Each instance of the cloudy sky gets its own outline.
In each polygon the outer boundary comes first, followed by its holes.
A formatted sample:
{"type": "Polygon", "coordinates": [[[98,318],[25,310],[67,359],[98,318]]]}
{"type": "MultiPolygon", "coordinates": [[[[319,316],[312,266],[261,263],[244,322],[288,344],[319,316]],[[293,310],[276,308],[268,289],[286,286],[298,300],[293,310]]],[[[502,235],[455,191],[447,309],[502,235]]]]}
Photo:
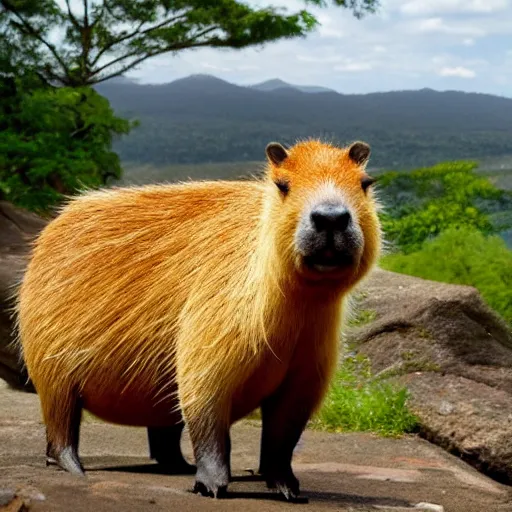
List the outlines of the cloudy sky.
{"type": "MultiPolygon", "coordinates": [[[[163,83],[192,74],[210,74],[238,84],[252,84],[273,78],[280,78],[288,82],[305,85],[322,85],[346,93],[359,93],[429,87],[439,90],[462,90],[512,96],[512,0],[381,0],[381,6],[378,13],[358,20],[346,9],[339,8],[313,9],[322,25],[305,39],[297,39],[273,43],[261,48],[238,51],[202,49],[182,52],[176,56],[167,55],[155,58],[128,75],[142,82],[163,83]]],[[[303,8],[305,3],[296,0],[252,0],[252,3],[282,5],[291,10],[303,8]]]]}

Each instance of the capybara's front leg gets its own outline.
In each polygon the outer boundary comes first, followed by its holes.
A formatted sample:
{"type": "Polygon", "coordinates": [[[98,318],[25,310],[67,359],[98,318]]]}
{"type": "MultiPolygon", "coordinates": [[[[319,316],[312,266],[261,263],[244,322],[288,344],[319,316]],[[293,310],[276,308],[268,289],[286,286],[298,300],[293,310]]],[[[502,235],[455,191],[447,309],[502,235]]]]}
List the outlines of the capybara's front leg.
{"type": "Polygon", "coordinates": [[[300,485],[292,470],[292,459],[294,448],[298,442],[310,415],[305,411],[292,411],[288,409],[289,405],[284,402],[281,394],[269,398],[261,405],[262,419],[262,429],[259,473],[265,480],[269,488],[275,489],[283,495],[288,501],[292,501],[300,496],[300,485]]]}
{"type": "MultiPolygon", "coordinates": [[[[291,373],[273,395],[264,400],[261,406],[262,416],[262,430],[260,463],[259,472],[266,481],[269,488],[277,489],[289,501],[299,501],[300,489],[299,482],[292,471],[292,459],[294,450],[311,416],[321,400],[324,393],[327,372],[319,372],[316,367],[311,368],[306,364],[297,371],[291,373]]],[[[307,499],[300,497],[301,503],[307,499]]]]}
{"type": "Polygon", "coordinates": [[[194,492],[207,496],[218,498],[224,497],[227,491],[227,487],[230,479],[230,444],[229,427],[225,424],[221,422],[211,422],[207,425],[202,424],[192,421],[189,425],[190,435],[197,467],[196,478],[194,488],[194,492]]]}

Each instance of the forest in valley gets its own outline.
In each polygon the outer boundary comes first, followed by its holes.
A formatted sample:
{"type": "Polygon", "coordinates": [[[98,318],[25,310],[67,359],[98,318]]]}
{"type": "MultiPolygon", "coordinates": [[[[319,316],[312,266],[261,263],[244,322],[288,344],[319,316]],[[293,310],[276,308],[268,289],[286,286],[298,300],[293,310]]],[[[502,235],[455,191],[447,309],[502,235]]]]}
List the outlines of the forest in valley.
{"type": "Polygon", "coordinates": [[[113,146],[124,161],[158,165],[260,161],[265,145],[273,139],[291,145],[298,139],[318,137],[342,144],[359,139],[367,141],[373,148],[372,163],[373,167],[410,169],[449,160],[486,158],[512,154],[512,99],[488,95],[452,91],[440,92],[431,90],[403,91],[357,95],[344,95],[333,91],[305,92],[291,86],[272,89],[238,86],[208,75],[194,75],[168,84],[154,85],[140,84],[124,79],[99,84],[95,89],[108,99],[117,115],[139,122],[129,135],[117,139],[113,146]]]}

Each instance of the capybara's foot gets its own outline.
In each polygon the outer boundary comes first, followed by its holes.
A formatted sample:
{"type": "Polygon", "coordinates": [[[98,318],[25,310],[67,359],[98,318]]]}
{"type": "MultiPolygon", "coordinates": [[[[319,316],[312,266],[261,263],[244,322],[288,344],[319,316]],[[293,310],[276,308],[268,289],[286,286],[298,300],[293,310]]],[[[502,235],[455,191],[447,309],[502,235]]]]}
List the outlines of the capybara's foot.
{"type": "Polygon", "coordinates": [[[221,486],[217,486],[214,484],[206,484],[202,482],[196,480],[193,491],[194,493],[199,494],[206,497],[212,497],[216,499],[221,499],[227,497],[227,485],[221,486]]]}
{"type": "Polygon", "coordinates": [[[57,450],[53,449],[48,453],[46,463],[47,466],[51,465],[55,465],[68,472],[80,476],[86,476],[83,467],[75,450],[70,446],[69,446],[61,450],[57,450]]]}
{"type": "Polygon", "coordinates": [[[229,471],[225,470],[221,467],[216,468],[212,466],[209,471],[205,468],[199,465],[196,475],[196,479],[193,492],[205,496],[217,498],[224,498],[227,494],[227,489],[229,481],[229,471]]]}
{"type": "Polygon", "coordinates": [[[264,475],[265,480],[269,489],[273,489],[282,494],[287,501],[292,502],[307,502],[307,498],[300,496],[300,487],[298,479],[294,475],[292,470],[281,472],[270,472],[264,475]]]}

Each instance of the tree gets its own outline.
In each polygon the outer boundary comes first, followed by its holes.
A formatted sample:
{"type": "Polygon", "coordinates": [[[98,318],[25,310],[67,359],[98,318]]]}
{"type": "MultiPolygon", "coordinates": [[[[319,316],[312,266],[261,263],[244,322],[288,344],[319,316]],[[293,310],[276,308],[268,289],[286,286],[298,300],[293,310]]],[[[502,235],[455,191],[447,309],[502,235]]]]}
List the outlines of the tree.
{"type": "Polygon", "coordinates": [[[477,163],[460,161],[444,163],[406,173],[402,172],[388,172],[379,176],[380,187],[385,207],[381,217],[386,238],[392,245],[406,254],[419,250],[424,242],[434,238],[447,229],[451,228],[468,227],[486,234],[496,233],[508,227],[494,222],[489,213],[510,208],[510,194],[497,188],[486,178],[478,175],[475,171],[477,163]]]}
{"type": "MultiPolygon", "coordinates": [[[[0,26],[13,38],[27,65],[32,65],[40,78],[48,84],[73,87],[90,86],[125,73],[151,57],[193,48],[208,47],[242,48],[287,38],[301,37],[312,31],[319,23],[307,8],[293,13],[275,7],[253,8],[238,0],[66,0],[62,2],[58,0],[1,0],[0,26]]],[[[332,0],[332,4],[349,9],[357,18],[375,10],[379,0],[332,0]]],[[[328,5],[327,0],[303,0],[306,5],[324,7],[328,5]]]]}
{"type": "Polygon", "coordinates": [[[11,89],[1,97],[0,108],[0,198],[41,214],[47,213],[52,207],[58,205],[65,195],[70,195],[84,188],[95,188],[121,176],[121,168],[118,156],[111,149],[112,136],[129,132],[130,123],[115,116],[107,100],[90,88],[38,88],[25,91],[20,81],[13,81],[11,89]]]}
{"type": "Polygon", "coordinates": [[[22,35],[18,34],[7,25],[0,25],[0,197],[24,208],[43,214],[61,202],[64,196],[72,194],[83,188],[95,188],[121,176],[120,158],[111,149],[113,137],[128,133],[132,123],[115,116],[109,102],[90,87],[49,87],[36,64],[36,58],[41,56],[36,46],[19,46],[25,42],[22,35]],[[23,59],[20,48],[35,60],[23,59]]]}

